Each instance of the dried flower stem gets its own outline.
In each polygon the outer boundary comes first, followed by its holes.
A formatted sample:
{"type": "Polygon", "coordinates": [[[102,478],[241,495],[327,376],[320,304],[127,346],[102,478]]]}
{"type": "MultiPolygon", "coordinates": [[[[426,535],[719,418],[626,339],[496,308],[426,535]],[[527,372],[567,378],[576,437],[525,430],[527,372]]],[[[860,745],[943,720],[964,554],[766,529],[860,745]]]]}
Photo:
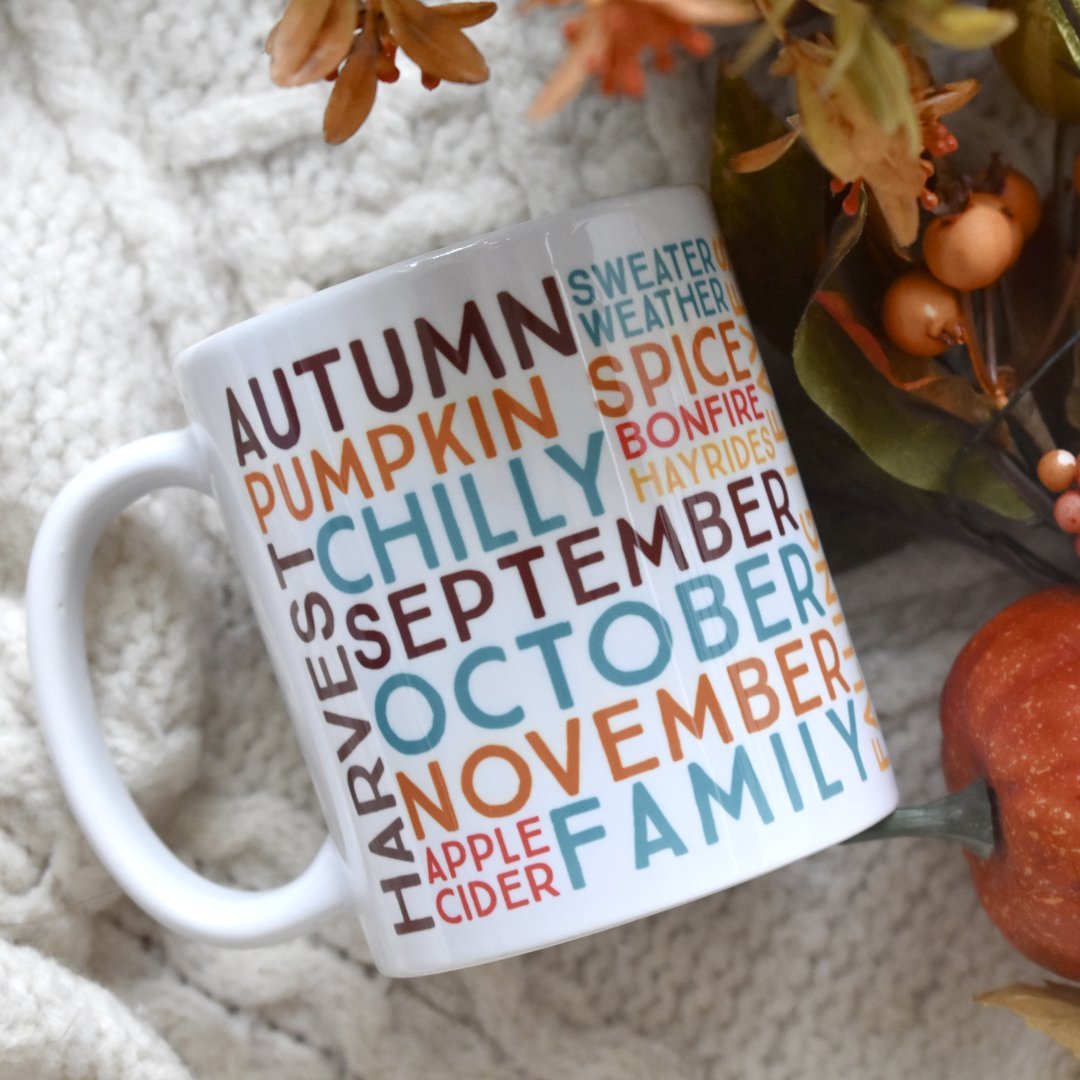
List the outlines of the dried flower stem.
{"type": "Polygon", "coordinates": [[[1014,409],[1013,416],[1016,421],[1032,441],[1040,455],[1045,453],[1055,448],[1057,443],[1051,434],[1039,409],[1030,393],[1022,396],[1014,409]]]}
{"type": "Polygon", "coordinates": [[[1008,399],[997,383],[996,373],[992,376],[988,368],[974,317],[973,305],[970,292],[960,291],[961,321],[964,329],[965,341],[974,375],[980,387],[997,408],[1001,408],[1008,399]]]}
{"type": "MultiPolygon", "coordinates": [[[[982,340],[974,331],[974,313],[970,293],[961,293],[962,318],[972,367],[980,386],[989,397],[997,409],[1001,409],[1009,400],[1006,384],[998,367],[997,324],[995,308],[998,293],[997,286],[982,291],[982,340]],[[985,342],[985,352],[980,348],[985,342]]],[[[1041,452],[1052,449],[1054,442],[1038,409],[1029,395],[1025,395],[1025,399],[1015,402],[1012,417],[1041,452]]]]}
{"type": "Polygon", "coordinates": [[[983,338],[985,345],[985,360],[987,377],[993,387],[1000,386],[997,358],[997,341],[994,306],[996,297],[993,288],[984,291],[982,296],[983,338]]]}

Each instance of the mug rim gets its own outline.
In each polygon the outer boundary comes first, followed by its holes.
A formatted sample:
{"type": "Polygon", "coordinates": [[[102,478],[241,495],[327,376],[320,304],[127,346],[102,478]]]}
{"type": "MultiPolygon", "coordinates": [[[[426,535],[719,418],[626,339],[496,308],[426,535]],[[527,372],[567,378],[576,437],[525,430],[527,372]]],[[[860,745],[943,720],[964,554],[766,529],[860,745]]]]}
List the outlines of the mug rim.
{"type": "Polygon", "coordinates": [[[307,295],[255,314],[224,327],[186,347],[175,357],[171,366],[175,378],[181,371],[206,358],[203,354],[230,344],[230,340],[250,333],[255,325],[302,315],[304,309],[326,301],[337,294],[395,276],[408,273],[438,260],[463,256],[480,247],[501,244],[514,239],[525,233],[588,218],[680,193],[698,192],[709,198],[709,193],[702,183],[687,182],[655,186],[621,194],[609,196],[584,204],[505,226],[376,268],[316,290],[307,295]]]}

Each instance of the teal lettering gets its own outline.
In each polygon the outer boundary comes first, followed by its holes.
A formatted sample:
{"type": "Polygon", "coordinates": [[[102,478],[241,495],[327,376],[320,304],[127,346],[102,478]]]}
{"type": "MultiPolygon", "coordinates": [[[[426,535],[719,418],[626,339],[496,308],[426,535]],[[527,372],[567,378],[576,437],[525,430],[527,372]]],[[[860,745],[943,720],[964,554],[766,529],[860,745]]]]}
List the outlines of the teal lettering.
{"type": "Polygon", "coordinates": [[[758,641],[762,642],[792,629],[792,623],[786,618],[770,625],[764,623],[759,605],[761,600],[777,591],[777,587],[771,577],[755,585],[750,582],[750,574],[754,571],[768,566],[769,560],[767,555],[761,554],[736,564],[735,569],[748,609],[758,641]]]}
{"type": "Polygon", "coordinates": [[[329,519],[321,526],[317,535],[316,552],[319,565],[328,582],[341,592],[348,594],[358,594],[372,587],[373,581],[371,575],[367,574],[355,579],[345,578],[334,566],[330,557],[330,541],[339,531],[355,531],[355,524],[349,516],[336,516],[329,519]]]}
{"type": "Polygon", "coordinates": [[[503,713],[491,713],[479,708],[472,695],[470,681],[473,673],[481,664],[493,662],[506,662],[505,650],[497,646],[488,646],[476,650],[466,656],[459,666],[454,679],[455,698],[459,707],[468,720],[480,727],[488,729],[499,729],[513,726],[525,718],[524,709],[519,705],[514,707],[503,713]]]}
{"type": "Polygon", "coordinates": [[[603,514],[604,508],[597,483],[605,437],[603,431],[594,431],[589,436],[587,445],[585,462],[579,465],[561,445],[555,445],[545,448],[545,453],[580,486],[585,496],[591,514],[595,517],[603,514]]]}
{"type": "Polygon", "coordinates": [[[698,661],[703,661],[716,658],[730,651],[738,643],[739,631],[738,623],[732,612],[724,604],[724,589],[722,581],[714,575],[705,574],[676,584],[676,592],[698,661]],[[705,621],[716,618],[722,621],[725,632],[724,637],[718,642],[707,642],[702,625],[705,621]],[[707,589],[712,598],[700,607],[695,607],[691,594],[707,589]]]}
{"type": "Polygon", "coordinates": [[[827,612],[814,591],[814,577],[810,561],[804,550],[797,544],[785,544],[778,551],[792,597],[798,607],[801,625],[806,625],[809,620],[806,608],[807,603],[815,610],[818,615],[824,617],[827,612]],[[801,581],[797,579],[793,563],[798,562],[802,565],[801,581]]]}
{"type": "Polygon", "coordinates": [[[843,792],[843,783],[839,780],[829,782],[825,776],[806,721],[800,721],[798,726],[800,734],[822,801],[825,801],[843,792]]]}
{"type": "Polygon", "coordinates": [[[603,343],[611,343],[614,339],[614,327],[612,310],[609,305],[586,312],[579,312],[578,317],[592,345],[598,348],[603,343]]]}
{"type": "Polygon", "coordinates": [[[417,539],[427,568],[434,569],[439,565],[432,539],[415,493],[407,493],[403,498],[410,514],[401,524],[384,528],[379,525],[371,508],[366,506],[362,511],[365,526],[385,583],[392,583],[397,579],[387,551],[387,545],[392,541],[412,536],[417,539]]]}
{"type": "Polygon", "coordinates": [[[571,623],[563,621],[516,637],[515,643],[521,650],[535,646],[540,650],[558,706],[564,709],[573,708],[574,702],[554,641],[570,636],[572,632],[571,623]]]}
{"type": "Polygon", "coordinates": [[[856,711],[854,701],[848,699],[847,703],[848,721],[846,725],[833,708],[826,709],[826,714],[834,728],[840,736],[852,754],[860,779],[867,780],[867,773],[861,757],[858,740],[856,711]]]}
{"type": "Polygon", "coordinates": [[[770,740],[793,810],[798,813],[804,809],[804,803],[799,789],[785,748],[781,736],[777,733],[770,734],[770,740]]]}
{"type": "Polygon", "coordinates": [[[744,793],[748,790],[762,822],[768,825],[775,819],[745,747],[740,745],[734,749],[730,790],[725,791],[697,762],[691,762],[687,767],[706,843],[710,845],[718,843],[719,835],[711,803],[717,803],[729,817],[738,821],[741,817],[744,793]]]}
{"type": "Polygon", "coordinates": [[[467,473],[461,477],[461,485],[483,549],[486,553],[514,543],[519,539],[515,530],[508,530],[498,534],[492,532],[474,476],[467,473]]]}
{"type": "Polygon", "coordinates": [[[626,282],[625,265],[623,259],[620,257],[614,260],[605,260],[602,267],[592,264],[592,271],[608,300],[627,293],[626,282]]]}
{"type": "MultiPolygon", "coordinates": [[[[398,673],[387,678],[379,688],[374,701],[374,712],[377,726],[389,745],[402,754],[418,754],[434,749],[442,739],[446,723],[446,709],[441,697],[435,688],[421,677],[407,673],[398,673]],[[393,729],[389,721],[388,708],[390,697],[400,689],[413,689],[426,701],[431,713],[427,734],[413,738],[405,738],[393,729]]],[[[417,715],[415,707],[408,710],[410,716],[417,715]]]]}
{"type": "Polygon", "coordinates": [[[677,856],[685,855],[688,849],[655,801],[644,784],[640,781],[633,784],[632,797],[635,855],[635,867],[640,870],[648,867],[653,856],[662,850],[670,850],[677,856]],[[649,839],[650,824],[656,831],[657,835],[649,839]]]}
{"type": "Polygon", "coordinates": [[[567,823],[568,819],[583,813],[599,810],[600,805],[599,798],[591,797],[551,810],[549,815],[558,846],[567,870],[572,886],[576,890],[585,887],[585,879],[577,849],[586,844],[599,841],[605,837],[606,831],[602,825],[597,825],[575,832],[570,832],[567,823]]]}
{"type": "Polygon", "coordinates": [[[538,536],[550,531],[565,527],[567,523],[565,516],[558,514],[543,519],[538,509],[522,460],[514,457],[508,463],[512,478],[518,493],[532,536],[538,536]]]}
{"type": "Polygon", "coordinates": [[[583,268],[574,268],[568,275],[568,283],[570,287],[572,301],[579,306],[588,306],[595,302],[595,291],[589,281],[587,271],[583,268]]]}
{"type": "Polygon", "coordinates": [[[468,552],[444,484],[440,482],[433,485],[432,492],[453,554],[456,559],[461,560],[467,556],[468,552]]]}
{"type": "Polygon", "coordinates": [[[650,606],[638,601],[623,601],[612,605],[596,621],[589,635],[589,653],[594,666],[600,675],[613,684],[621,686],[636,686],[656,678],[666,667],[671,657],[672,637],[669,625],[663,617],[650,606]],[[606,651],[606,636],[616,621],[627,616],[636,616],[649,624],[656,637],[656,653],[653,659],[640,668],[626,669],[616,667],[609,658],[606,651]]]}

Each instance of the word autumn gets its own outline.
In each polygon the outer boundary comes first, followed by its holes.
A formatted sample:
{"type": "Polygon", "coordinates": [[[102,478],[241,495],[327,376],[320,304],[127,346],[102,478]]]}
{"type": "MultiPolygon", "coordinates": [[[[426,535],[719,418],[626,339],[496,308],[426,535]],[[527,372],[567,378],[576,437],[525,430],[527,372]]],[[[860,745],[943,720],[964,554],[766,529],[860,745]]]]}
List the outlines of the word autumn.
{"type": "MultiPolygon", "coordinates": [[[[298,359],[291,366],[291,376],[283,366],[272,370],[275,403],[272,409],[267,389],[258,377],[252,377],[247,384],[266,441],[279,450],[291,450],[300,442],[303,426],[296,402],[298,394],[321,405],[321,412],[307,423],[339,434],[346,426],[340,402],[355,400],[359,390],[364,401],[378,412],[397,413],[409,406],[415,397],[439,399],[447,395],[445,364],[461,375],[467,375],[475,350],[493,380],[507,376],[505,341],[522,371],[535,366],[530,335],[564,357],[577,354],[577,343],[555,279],[549,275],[540,282],[550,310],[545,319],[508,291],[500,291],[496,297],[501,323],[493,330],[490,318],[474,299],[464,303],[456,346],[424,316],[413,320],[414,346],[410,357],[399,330],[390,326],[382,331],[386,362],[374,363],[363,340],[354,338],[347,344],[353,367],[344,362],[341,350],[336,347],[298,359]],[[418,391],[416,381],[422,377],[427,385],[418,391]],[[340,383],[347,379],[348,385],[343,395],[340,383]],[[496,343],[497,338],[505,340],[501,350],[496,343]]],[[[263,461],[269,454],[232,387],[226,389],[226,400],[238,462],[242,468],[251,454],[263,461]]]]}

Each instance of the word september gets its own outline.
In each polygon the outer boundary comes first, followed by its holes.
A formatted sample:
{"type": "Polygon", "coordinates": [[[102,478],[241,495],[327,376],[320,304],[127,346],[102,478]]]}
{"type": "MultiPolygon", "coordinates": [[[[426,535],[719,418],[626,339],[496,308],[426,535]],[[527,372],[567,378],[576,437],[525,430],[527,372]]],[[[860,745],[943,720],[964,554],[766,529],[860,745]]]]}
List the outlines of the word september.
{"type": "MultiPolygon", "coordinates": [[[[611,566],[604,581],[595,576],[604,556],[599,528],[573,536],[561,554],[577,608],[608,599],[643,582],[638,555],[656,565],[669,560],[689,576],[674,583],[675,624],[644,599],[619,599],[601,606],[588,630],[563,618],[550,622],[529,563],[524,565],[532,588],[525,588],[532,622],[540,624],[512,638],[526,684],[536,687],[528,700],[529,709],[574,709],[577,697],[573,681],[579,654],[569,640],[582,632],[590,664],[608,685],[623,688],[646,684],[663,674],[672,658],[676,640],[684,641],[701,663],[731,654],[750,632],[761,643],[794,631],[793,620],[769,617],[770,598],[786,589],[803,628],[826,614],[816,593],[813,567],[801,544],[790,540],[773,551],[747,556],[730,567],[730,590],[714,573],[691,571],[685,550],[660,507],[653,537],[637,535],[625,549],[625,574],[611,566]],[[621,650],[610,644],[630,628],[650,656],[628,667],[621,650]],[[587,566],[594,579],[586,585],[582,576],[587,566]],[[563,661],[567,652],[575,658],[569,666],[563,661]]],[[[375,625],[382,625],[380,610],[368,603],[354,604],[341,619],[328,596],[311,586],[290,603],[290,619],[297,638],[314,649],[306,661],[311,687],[320,702],[330,702],[359,690],[358,668],[385,669],[396,646],[375,625]],[[337,637],[341,622],[347,645],[337,637]]],[[[384,742],[403,755],[425,754],[441,743],[450,713],[444,693],[417,672],[399,670],[380,681],[371,706],[384,742]],[[422,734],[406,734],[395,726],[394,715],[427,716],[422,734]],[[403,696],[414,704],[404,707],[397,700],[403,696]]],[[[461,658],[449,674],[456,715],[487,731],[516,726],[527,717],[524,703],[498,708],[506,687],[487,679],[484,672],[508,664],[507,650],[490,639],[461,658]],[[489,701],[476,687],[485,682],[489,701]]],[[[801,646],[792,646],[775,657],[775,667],[751,657],[728,672],[749,724],[762,721],[751,705],[756,699],[773,722],[779,701],[764,685],[783,685],[793,706],[800,695],[795,686],[804,665],[790,658],[801,646]]],[[[448,640],[421,629],[433,616],[426,582],[392,593],[390,605],[406,656],[411,659],[448,648],[448,640]]],[[[463,643],[473,639],[473,622],[493,607],[494,593],[491,581],[479,571],[462,571],[441,581],[456,637],[463,643]],[[480,590],[466,601],[459,585],[480,590]]],[[[283,555],[271,544],[268,550],[280,588],[288,591],[298,568],[311,565],[318,557],[310,547],[283,555]]],[[[839,650],[827,631],[820,631],[806,645],[826,679],[839,671],[839,650]]],[[[703,565],[730,554],[732,534],[715,522],[702,534],[698,553],[703,565]]],[[[776,530],[781,536],[798,528],[785,507],[776,514],[776,530]]],[[[750,536],[752,548],[773,538],[771,529],[750,536]]],[[[447,621],[436,617],[433,623],[447,633],[447,621]]]]}

